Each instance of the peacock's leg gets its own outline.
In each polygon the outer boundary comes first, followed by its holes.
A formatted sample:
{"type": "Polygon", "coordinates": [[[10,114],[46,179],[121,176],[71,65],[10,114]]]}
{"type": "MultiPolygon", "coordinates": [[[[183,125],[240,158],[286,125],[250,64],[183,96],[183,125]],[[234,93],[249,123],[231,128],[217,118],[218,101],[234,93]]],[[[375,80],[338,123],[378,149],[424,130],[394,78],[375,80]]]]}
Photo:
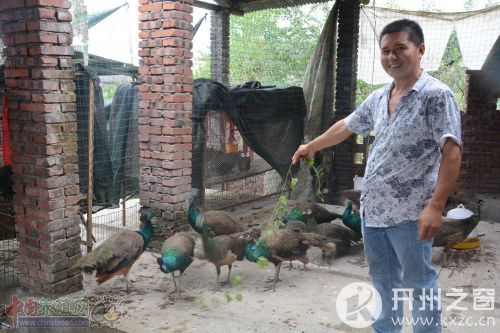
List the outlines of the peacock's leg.
{"type": "Polygon", "coordinates": [[[288,269],[290,270],[294,268],[294,267],[291,260],[290,259],[288,269]]]}
{"type": "Polygon", "coordinates": [[[230,279],[230,277],[232,266],[230,263],[228,266],[229,268],[228,273],[227,280],[223,282],[221,282],[221,286],[223,286],[229,283],[230,279]]]}
{"type": "Polygon", "coordinates": [[[128,275],[128,271],[127,274],[124,275],[123,279],[126,285],[126,289],[128,295],[129,294],[130,286],[134,288],[140,295],[141,293],[137,287],[131,282],[130,282],[127,277],[128,275]]]}
{"type": "Polygon", "coordinates": [[[181,270],[179,277],[178,276],[179,281],[177,289],[177,293],[179,297],[180,296],[181,290],[181,282],[183,274],[183,273],[181,270]]]}
{"type": "Polygon", "coordinates": [[[175,277],[174,272],[171,272],[174,285],[174,290],[169,293],[170,294],[177,292],[178,288],[175,277]]]}
{"type": "Polygon", "coordinates": [[[275,273],[273,281],[272,280],[273,284],[272,287],[265,288],[264,291],[273,290],[274,293],[275,291],[275,286],[278,281],[282,281],[279,278],[280,269],[282,264],[282,262],[279,263],[279,264],[275,266],[275,273]]]}
{"type": "Polygon", "coordinates": [[[220,267],[221,266],[215,265],[217,273],[216,283],[216,287],[215,287],[214,291],[220,291],[220,287],[219,280],[221,270],[220,267]]]}

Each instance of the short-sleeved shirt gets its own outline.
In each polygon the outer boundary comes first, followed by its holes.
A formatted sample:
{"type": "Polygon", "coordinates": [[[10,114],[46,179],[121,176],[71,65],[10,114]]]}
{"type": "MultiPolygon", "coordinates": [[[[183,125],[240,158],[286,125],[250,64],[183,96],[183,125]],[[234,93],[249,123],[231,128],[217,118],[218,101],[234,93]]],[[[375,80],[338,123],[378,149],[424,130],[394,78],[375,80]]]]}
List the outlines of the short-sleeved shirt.
{"type": "Polygon", "coordinates": [[[388,227],[417,220],[419,215],[430,199],[436,184],[441,158],[441,150],[448,137],[462,147],[460,113],[452,91],[444,84],[423,71],[412,89],[400,99],[389,117],[388,105],[393,84],[389,84],[371,94],[358,109],[344,119],[346,126],[350,131],[366,137],[374,128],[375,139],[371,147],[363,181],[364,188],[361,198],[361,212],[368,227],[388,227]]]}

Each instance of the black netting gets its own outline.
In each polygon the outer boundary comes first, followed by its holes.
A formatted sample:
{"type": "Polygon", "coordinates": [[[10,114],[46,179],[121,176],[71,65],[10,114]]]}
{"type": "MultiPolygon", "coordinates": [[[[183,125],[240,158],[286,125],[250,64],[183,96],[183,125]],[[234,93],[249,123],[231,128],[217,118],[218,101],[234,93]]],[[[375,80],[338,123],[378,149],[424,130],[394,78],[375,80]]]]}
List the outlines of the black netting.
{"type": "MultiPolygon", "coordinates": [[[[302,141],[304,128],[303,121],[306,111],[303,89],[299,87],[279,88],[259,88],[258,82],[232,87],[228,87],[219,82],[206,79],[196,79],[193,83],[193,161],[207,161],[209,172],[213,168],[221,178],[228,177],[233,167],[237,165],[239,172],[246,172],[250,167],[251,161],[239,152],[229,151],[222,146],[205,148],[206,129],[204,120],[207,113],[211,111],[225,113],[235,125],[245,144],[249,147],[263,159],[283,177],[287,173],[290,163],[290,158],[302,141]]],[[[204,171],[202,163],[193,163],[193,188],[203,188],[204,171]]]]}
{"type": "Polygon", "coordinates": [[[85,75],[77,75],[75,80],[76,86],[77,122],[78,146],[77,147],[80,184],[80,193],[87,193],[88,189],[88,123],[90,106],[89,95],[89,81],[93,80],[94,98],[93,104],[94,110],[94,140],[93,163],[93,174],[94,204],[101,206],[108,206],[111,204],[112,172],[106,125],[106,119],[102,89],[100,85],[99,77],[93,69],[84,66],[78,65],[85,75]]]}

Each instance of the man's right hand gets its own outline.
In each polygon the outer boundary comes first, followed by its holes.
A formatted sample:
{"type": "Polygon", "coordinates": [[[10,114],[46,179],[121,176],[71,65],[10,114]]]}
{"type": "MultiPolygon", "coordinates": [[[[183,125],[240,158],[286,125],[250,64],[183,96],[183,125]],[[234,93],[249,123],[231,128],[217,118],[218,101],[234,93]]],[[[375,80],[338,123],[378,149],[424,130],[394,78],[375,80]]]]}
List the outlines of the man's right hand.
{"type": "Polygon", "coordinates": [[[316,151],[311,147],[309,142],[309,144],[304,144],[300,146],[294,154],[292,158],[292,164],[296,164],[297,163],[301,160],[307,160],[313,158],[316,151]]]}

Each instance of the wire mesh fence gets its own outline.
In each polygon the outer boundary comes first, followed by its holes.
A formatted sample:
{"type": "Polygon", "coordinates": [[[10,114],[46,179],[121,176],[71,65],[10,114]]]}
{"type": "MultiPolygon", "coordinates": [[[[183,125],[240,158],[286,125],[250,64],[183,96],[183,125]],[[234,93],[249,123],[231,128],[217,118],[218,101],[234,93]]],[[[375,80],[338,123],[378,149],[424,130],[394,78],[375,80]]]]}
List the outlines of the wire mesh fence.
{"type": "MultiPolygon", "coordinates": [[[[304,90],[312,57],[335,2],[317,4],[261,11],[230,17],[229,40],[212,39],[212,55],[208,46],[210,39],[203,31],[217,30],[217,26],[210,27],[210,19],[205,20],[194,40],[194,79],[217,77],[213,56],[224,63],[220,72],[227,71],[228,75],[222,86],[212,82],[195,81],[194,87],[217,88],[212,101],[193,95],[193,186],[204,189],[206,209],[222,209],[276,193],[288,171],[291,155],[311,126],[317,134],[333,119],[334,109],[325,101],[324,117],[311,117],[304,90]]],[[[75,44],[77,66],[76,85],[78,128],[78,149],[81,193],[87,194],[89,175],[93,177],[91,201],[82,202],[82,216],[85,221],[89,202],[93,207],[94,238],[97,244],[122,228],[137,229],[139,222],[139,204],[137,200],[139,184],[138,104],[136,79],[138,74],[138,30],[137,11],[137,0],[129,0],[126,7],[120,0],[106,2],[73,0],[75,44]],[[133,198],[126,201],[126,209],[122,207],[124,198],[133,198]],[[96,15],[105,12],[110,15],[96,15]]],[[[378,37],[383,26],[393,20],[410,17],[423,25],[427,45],[424,68],[452,88],[461,108],[465,102],[465,70],[480,69],[500,31],[499,5],[482,10],[448,14],[381,8],[366,6],[361,11],[358,56],[358,81],[356,99],[357,106],[374,90],[389,82],[378,63],[378,37]]],[[[17,244],[12,223],[7,231],[0,231],[0,272],[5,276],[16,277],[15,262],[17,244]]],[[[369,149],[366,138],[357,138],[352,159],[357,174],[362,175],[369,149]]],[[[87,239],[86,230],[82,227],[82,241],[87,239]]],[[[3,75],[0,75],[0,91],[3,91],[3,75]]],[[[7,138],[2,130],[2,148],[7,138]]],[[[10,211],[0,207],[0,216],[10,211]]],[[[335,91],[331,85],[330,94],[335,91]]]]}

